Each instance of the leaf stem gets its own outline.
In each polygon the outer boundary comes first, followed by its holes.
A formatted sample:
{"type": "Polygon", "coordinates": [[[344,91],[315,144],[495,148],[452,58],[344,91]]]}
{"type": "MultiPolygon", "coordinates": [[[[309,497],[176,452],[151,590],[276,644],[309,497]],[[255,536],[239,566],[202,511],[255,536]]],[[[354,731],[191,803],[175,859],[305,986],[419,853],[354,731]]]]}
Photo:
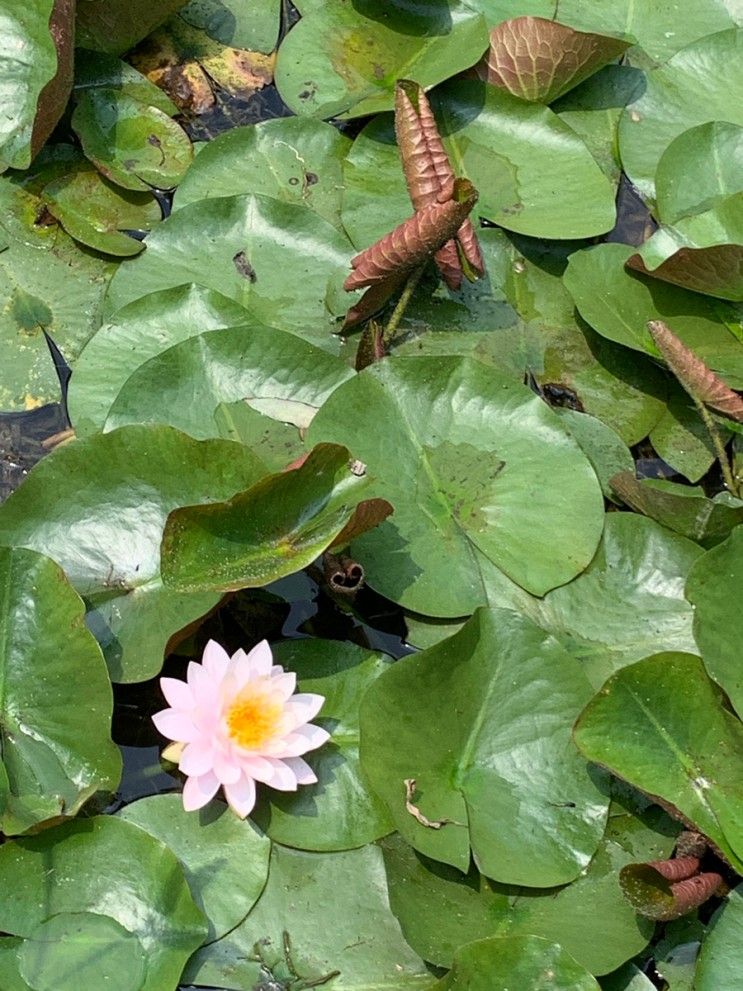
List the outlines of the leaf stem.
{"type": "Polygon", "coordinates": [[[724,483],[728,490],[735,496],[740,496],[739,488],[733,475],[723,442],[716,424],[713,418],[703,402],[692,396],[694,402],[710,437],[715,451],[716,456],[721,468],[724,483]]]}
{"type": "Polygon", "coordinates": [[[381,342],[385,350],[391,341],[400,323],[417,285],[426,267],[426,262],[411,271],[406,282],[400,297],[381,336],[381,342]]]}

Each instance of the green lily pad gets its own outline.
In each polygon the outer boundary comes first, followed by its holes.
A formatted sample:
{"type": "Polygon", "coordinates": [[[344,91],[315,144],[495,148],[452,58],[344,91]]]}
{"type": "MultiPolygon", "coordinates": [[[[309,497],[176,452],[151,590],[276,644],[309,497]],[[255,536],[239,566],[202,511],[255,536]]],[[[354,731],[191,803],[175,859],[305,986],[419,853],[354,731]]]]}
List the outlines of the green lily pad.
{"type": "Polygon", "coordinates": [[[242,400],[234,403],[220,403],[214,411],[215,435],[227,440],[236,441],[250,448],[271,472],[280,471],[296,461],[306,453],[299,429],[293,425],[279,421],[254,409],[242,400]]]}
{"type": "MultiPolygon", "coordinates": [[[[670,382],[668,403],[663,414],[650,433],[650,440],[657,454],[668,464],[692,483],[699,481],[707,472],[715,459],[715,450],[709,434],[693,402],[680,385],[670,382]]],[[[727,443],[729,435],[725,427],[720,424],[720,432],[723,443],[727,443]]]]}
{"type": "Polygon", "coordinates": [[[664,526],[705,546],[711,546],[725,539],[736,526],[743,523],[743,500],[737,498],[728,492],[722,492],[711,498],[707,497],[701,487],[691,487],[663,480],[635,478],[634,471],[622,473],[611,479],[612,486],[624,502],[634,510],[644,514],[664,526]]]}
{"type": "Polygon", "coordinates": [[[655,985],[632,962],[627,964],[603,980],[601,986],[603,991],[654,991],[655,985]]]}
{"type": "Polygon", "coordinates": [[[153,187],[167,189],[177,186],[193,159],[192,145],[182,128],[165,113],[156,107],[129,96],[120,90],[95,87],[79,92],[77,106],[72,117],[72,125],[80,140],[85,154],[109,180],[127,189],[148,191],[153,187]]]}
{"type": "Polygon", "coordinates": [[[181,593],[203,593],[262,586],[306,567],[334,543],[353,518],[369,479],[353,471],[348,449],[332,444],[319,444],[311,451],[302,465],[295,469],[271,475],[225,502],[187,506],[170,513],[163,534],[161,551],[163,580],[169,589],[181,593]]]}
{"type": "Polygon", "coordinates": [[[110,737],[113,699],[101,651],[84,625],[84,605],[55,563],[31,550],[0,547],[0,585],[6,589],[0,614],[0,679],[3,685],[0,727],[2,742],[2,763],[7,782],[7,794],[0,797],[0,827],[5,834],[21,833],[38,822],[61,815],[74,815],[97,790],[116,788],[121,770],[120,756],[110,737]],[[79,706],[85,707],[86,720],[80,723],[79,706]]]}
{"type": "Polygon", "coordinates": [[[682,218],[705,212],[713,208],[717,202],[743,190],[743,127],[723,121],[713,121],[690,129],[682,133],[669,144],[658,163],[655,179],[658,212],[663,224],[674,224],[682,218]]]}
{"type": "Polygon", "coordinates": [[[510,936],[476,941],[463,946],[455,953],[451,971],[435,987],[435,991],[509,991],[513,988],[532,988],[536,991],[600,991],[598,984],[592,976],[558,945],[535,936],[510,936]]]}
{"type": "Polygon", "coordinates": [[[168,847],[180,861],[194,901],[207,918],[209,928],[206,941],[211,942],[223,936],[242,921],[258,899],[266,883],[271,843],[247,820],[241,820],[229,812],[225,803],[214,801],[197,815],[184,811],[180,795],[154,795],[128,805],[118,813],[118,817],[139,827],[168,847]]]}
{"type": "Polygon", "coordinates": [[[172,208],[177,210],[199,200],[248,193],[260,193],[281,200],[307,206],[341,230],[340,211],[342,185],[341,164],[352,143],[333,126],[313,119],[283,118],[231,130],[211,141],[199,154],[177,191],[172,208]]]}
{"type": "Polygon", "coordinates": [[[78,49],[76,53],[74,89],[76,94],[92,89],[112,89],[145,104],[155,107],[171,117],[178,115],[178,108],[163,90],[127,62],[112,55],[101,52],[78,49]]]}
{"type": "Polygon", "coordinates": [[[282,643],[274,652],[275,661],[298,674],[299,690],[322,694],[325,700],[318,722],[332,732],[331,740],[318,751],[308,754],[306,759],[319,779],[317,785],[303,786],[295,794],[264,789],[253,817],[272,840],[295,848],[325,852],[359,847],[391,832],[393,824],[384,804],[368,787],[359,762],[359,705],[365,693],[388,666],[390,659],[348,643],[309,639],[282,643]]]}
{"type": "Polygon", "coordinates": [[[740,973],[741,961],[741,940],[743,936],[743,886],[739,886],[731,891],[725,902],[713,917],[706,937],[703,942],[694,979],[694,988],[698,991],[718,991],[726,987],[734,987],[740,973]]]}
{"type": "Polygon", "coordinates": [[[708,295],[733,301],[743,301],[743,193],[738,193],[721,201],[710,211],[681,219],[673,226],[663,226],[627,261],[630,266],[653,277],[708,295]]]}
{"type": "Polygon", "coordinates": [[[16,937],[6,937],[0,938],[0,979],[4,991],[32,991],[21,977],[19,971],[18,951],[24,942],[16,937]]]}
{"type": "MultiPolygon", "coordinates": [[[[493,87],[470,80],[449,82],[432,93],[432,104],[446,148],[457,173],[471,180],[480,193],[475,213],[509,230],[532,236],[557,239],[590,237],[611,229],[615,216],[613,188],[576,133],[547,107],[526,103],[493,87]]],[[[395,142],[391,116],[374,119],[357,137],[344,165],[343,223],[356,246],[367,246],[410,215],[411,210],[395,142]]]]}
{"type": "Polygon", "coordinates": [[[391,350],[398,355],[457,355],[475,357],[522,381],[527,369],[541,386],[557,388],[559,395],[571,390],[584,410],[601,420],[618,433],[627,444],[634,444],[647,436],[664,411],[665,375],[651,360],[639,361],[636,356],[593,332],[576,316],[574,301],[561,282],[566,259],[565,249],[512,239],[501,230],[490,228],[477,232],[486,268],[485,277],[472,284],[465,281],[457,293],[425,278],[414,295],[391,350]]]}
{"type": "Polygon", "coordinates": [[[624,471],[633,472],[634,464],[632,454],[617,433],[599,419],[571,409],[563,409],[558,408],[556,412],[566,429],[581,448],[590,462],[599,481],[605,498],[618,501],[610,485],[610,479],[619,472],[624,471]]]}
{"type": "Polygon", "coordinates": [[[388,499],[395,507],[395,517],[353,545],[373,587],[406,607],[429,615],[462,616],[487,601],[476,550],[523,587],[539,595],[573,577],[589,563],[597,545],[604,517],[600,489],[591,466],[556,416],[533,392],[478,361],[443,358],[399,358],[372,366],[338,388],[315,417],[308,434],[311,444],[324,440],[344,444],[367,465],[376,482],[372,494],[388,499]],[[370,417],[385,428],[369,430],[370,417]]]}
{"type": "Polygon", "coordinates": [[[130,375],[153,356],[188,338],[208,330],[245,324],[248,318],[244,307],[217,292],[191,283],[147,295],[123,307],[91,338],[78,359],[68,392],[69,416],[79,438],[102,428],[111,405],[130,375]]]}
{"type": "Polygon", "coordinates": [[[574,882],[558,889],[512,887],[491,882],[472,869],[466,875],[421,856],[396,834],[382,841],[392,908],[401,923],[406,940],[422,957],[440,966],[450,967],[455,950],[465,942],[497,935],[536,935],[559,943],[576,961],[595,974],[606,974],[643,949],[653,933],[653,924],[637,916],[625,899],[618,882],[619,869],[639,857],[662,858],[671,854],[676,830],[668,818],[656,808],[639,818],[620,809],[609,817],[607,831],[588,867],[574,882]],[[611,929],[606,928],[606,920],[611,918],[611,929]]]}
{"type": "Polygon", "coordinates": [[[179,12],[180,16],[190,24],[205,31],[212,39],[230,47],[267,53],[274,51],[279,35],[281,12],[281,0],[264,0],[248,7],[240,0],[190,0],[179,12]]]}
{"type": "Polygon", "coordinates": [[[689,574],[686,590],[687,597],[694,608],[694,633],[710,676],[722,686],[739,714],[743,712],[743,674],[740,662],[740,647],[743,636],[743,617],[735,605],[743,576],[743,526],[737,526],[726,541],[702,556],[689,574]]]}
{"type": "Polygon", "coordinates": [[[76,12],[77,45],[97,51],[115,54],[126,52],[183,5],[184,0],[160,0],[153,4],[151,0],[107,0],[104,4],[98,0],[78,0],[76,12]]]}
{"type": "Polygon", "coordinates": [[[620,152],[624,168],[633,183],[650,200],[655,197],[655,174],[662,155],[674,139],[690,128],[716,120],[743,125],[743,83],[737,68],[743,43],[743,29],[731,28],[701,38],[681,50],[660,67],[648,73],[646,90],[639,99],[627,108],[621,120],[618,133],[620,152]]]}
{"type": "Polygon", "coordinates": [[[353,249],[347,238],[315,212],[295,203],[286,203],[261,195],[243,195],[196,202],[177,211],[148,238],[147,252],[119,270],[108,294],[109,312],[149,293],[190,282],[211,288],[245,306],[260,322],[305,336],[329,350],[338,349],[338,342],[329,335],[334,328],[334,317],[345,313],[353,297],[342,292],[340,286],[347,273],[353,249]]]}
{"type": "MultiPolygon", "coordinates": [[[[43,922],[64,913],[70,923],[69,913],[92,913],[110,918],[129,934],[125,939],[130,950],[134,950],[129,937],[136,937],[145,953],[146,973],[136,991],[157,991],[177,984],[188,957],[201,945],[206,934],[205,920],[193,901],[180,864],[171,850],[137,827],[115,817],[99,816],[48,829],[39,835],[5,843],[0,850],[0,883],[5,893],[0,908],[0,930],[30,940],[61,923],[43,922]]],[[[32,967],[35,954],[20,947],[21,965],[25,958],[32,967]]]]}
{"type": "Polygon", "coordinates": [[[105,429],[132,423],[166,422],[200,439],[216,436],[214,412],[221,402],[243,401],[256,411],[303,429],[308,427],[317,411],[339,385],[354,375],[344,362],[294,335],[254,324],[211,331],[190,338],[151,358],[132,373],[109,410],[105,429]]]}
{"type": "Polygon", "coordinates": [[[54,77],[57,69],[57,53],[54,40],[49,29],[50,18],[55,5],[54,0],[39,0],[31,5],[15,4],[5,12],[0,50],[0,71],[2,75],[4,112],[0,124],[0,161],[4,167],[26,168],[32,160],[32,135],[41,93],[44,88],[54,77]]]}
{"type": "Polygon", "coordinates": [[[582,664],[592,684],[597,688],[616,670],[660,650],[695,651],[695,643],[691,631],[692,613],[684,597],[684,582],[693,564],[702,554],[701,547],[638,515],[609,513],[599,549],[587,569],[572,582],[552,591],[542,600],[532,600],[525,609],[530,618],[558,639],[582,664]]]}
{"type": "Polygon", "coordinates": [[[650,795],[657,796],[711,840],[738,872],[743,864],[743,794],[740,787],[740,762],[743,757],[743,726],[722,704],[722,693],[708,677],[701,660],[689,654],[660,653],[621,670],[610,679],[581,715],[575,727],[575,741],[584,755],[650,795]]]}
{"type": "Polygon", "coordinates": [[[105,253],[120,256],[132,256],[143,250],[145,243],[126,234],[126,230],[149,231],[161,220],[161,211],[158,203],[150,193],[123,190],[104,179],[92,166],[86,166],[53,181],[45,187],[42,195],[50,212],[75,240],[105,253]]]}
{"type": "Polygon", "coordinates": [[[725,324],[724,317],[728,312],[721,303],[718,311],[699,294],[627,270],[624,265],[636,249],[622,244],[604,244],[571,255],[564,277],[564,282],[583,318],[602,336],[631,348],[653,355],[657,353],[645,324],[650,320],[662,320],[668,323],[678,337],[733,388],[743,388],[743,345],[725,324]]]}
{"type": "Polygon", "coordinates": [[[351,851],[321,854],[297,851],[273,845],[268,884],[257,905],[244,922],[220,941],[199,950],[189,964],[183,981],[203,986],[215,986],[241,991],[267,979],[266,968],[274,981],[291,981],[283,948],[283,932],[288,933],[293,964],[301,978],[314,981],[334,971],[341,972],[328,986],[335,991],[353,991],[431,989],[432,975],[403,939],[398,922],[390,910],[382,853],[374,844],[351,851]]]}
{"type": "Polygon", "coordinates": [[[601,168],[614,185],[618,184],[621,172],[621,166],[616,145],[616,132],[623,109],[640,95],[644,84],[644,76],[640,70],[629,65],[608,65],[552,105],[552,110],[580,136],[601,168]]]}
{"type": "Polygon", "coordinates": [[[423,6],[414,6],[399,0],[386,4],[383,10],[369,0],[353,5],[337,0],[328,0],[307,12],[285,37],[279,48],[276,69],[276,83],[282,99],[293,112],[301,116],[329,117],[334,116],[358,117],[393,108],[395,82],[402,77],[414,79],[426,89],[473,65],[487,48],[488,38],[484,17],[461,0],[430,0],[423,6]]]}
{"type": "Polygon", "coordinates": [[[138,937],[109,916],[87,912],[62,912],[40,922],[23,942],[19,950],[19,973],[34,991],[77,991],[83,982],[90,982],[92,986],[103,986],[112,991],[140,991],[144,986],[146,966],[144,949],[138,937]]]}
{"type": "Polygon", "coordinates": [[[181,595],[163,587],[160,575],[160,543],[166,518],[171,509],[186,504],[227,498],[260,479],[266,470],[256,457],[240,445],[218,440],[199,442],[166,426],[132,426],[106,434],[97,434],[59,448],[36,466],[22,485],[0,508],[0,541],[42,550],[63,567],[74,588],[87,600],[87,623],[103,648],[112,678],[120,682],[150,679],[160,670],[166,645],[171,636],[217,604],[218,594],[181,595]]]}
{"type": "Polygon", "coordinates": [[[466,872],[471,850],[481,872],[502,882],[542,887],[570,882],[589,864],[604,831],[607,806],[601,779],[594,779],[569,738],[575,718],[592,691],[578,664],[561,646],[531,622],[507,610],[478,610],[459,633],[428,651],[397,662],[368,691],[361,710],[361,763],[374,789],[385,800],[399,833],[420,852],[466,872]],[[445,822],[438,829],[426,824],[406,806],[406,779],[414,779],[414,804],[428,821],[445,822]],[[539,721],[528,719],[526,714],[538,710],[539,721]]]}
{"type": "Polygon", "coordinates": [[[44,335],[46,330],[71,365],[100,322],[102,303],[114,266],[91,252],[82,252],[71,238],[57,226],[36,232],[30,217],[26,226],[28,233],[26,243],[14,237],[9,238],[9,246],[0,252],[0,293],[5,301],[0,314],[0,344],[4,356],[0,376],[0,409],[9,410],[29,409],[60,398],[59,382],[44,335]]]}

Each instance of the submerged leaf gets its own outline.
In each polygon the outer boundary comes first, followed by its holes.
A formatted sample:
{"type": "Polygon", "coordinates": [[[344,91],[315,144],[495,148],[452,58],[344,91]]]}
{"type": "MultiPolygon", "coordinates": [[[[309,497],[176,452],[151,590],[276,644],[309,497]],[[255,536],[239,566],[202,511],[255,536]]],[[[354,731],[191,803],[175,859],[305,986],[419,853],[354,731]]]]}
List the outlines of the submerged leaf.
{"type": "Polygon", "coordinates": [[[709,406],[736,421],[743,422],[743,398],[732,390],[690,349],[677,337],[666,323],[660,320],[650,320],[647,325],[653,339],[670,369],[692,398],[709,406]]]}
{"type": "Polygon", "coordinates": [[[354,270],[343,283],[346,291],[383,282],[399,271],[410,271],[420,265],[443,244],[447,242],[458,230],[477,200],[477,192],[468,180],[456,179],[448,199],[441,201],[448,191],[441,191],[438,199],[412,216],[375,244],[352,259],[351,264],[354,270]]]}
{"type": "Polygon", "coordinates": [[[490,48],[478,69],[479,74],[485,81],[527,101],[550,103],[582,82],[602,67],[620,56],[633,42],[629,39],[584,32],[542,17],[522,16],[499,24],[490,31],[490,48]]]}

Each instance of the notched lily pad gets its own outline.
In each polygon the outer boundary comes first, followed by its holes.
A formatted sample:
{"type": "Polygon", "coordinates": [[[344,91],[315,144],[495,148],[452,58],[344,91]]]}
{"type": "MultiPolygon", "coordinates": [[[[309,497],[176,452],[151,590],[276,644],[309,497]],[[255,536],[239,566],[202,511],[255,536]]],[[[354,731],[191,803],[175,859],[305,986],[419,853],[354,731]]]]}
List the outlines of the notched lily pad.
{"type": "Polygon", "coordinates": [[[93,88],[81,92],[72,119],[72,127],[79,136],[85,154],[106,177],[116,184],[132,190],[169,189],[177,186],[192,161],[193,153],[191,142],[180,126],[161,110],[115,89],[93,88]]]}
{"type": "Polygon", "coordinates": [[[743,725],[723,705],[722,691],[709,679],[700,658],[685,653],[660,653],[621,670],[609,680],[582,713],[575,726],[575,741],[583,754],[646,793],[661,800],[667,808],[706,836],[738,872],[743,866],[743,799],[740,784],[740,768],[743,757],[743,725]]]}
{"type": "Polygon", "coordinates": [[[466,872],[472,853],[480,870],[489,877],[508,883],[542,887],[570,882],[587,866],[597,847],[606,823],[605,780],[592,774],[571,743],[571,728],[579,711],[591,694],[590,685],[579,665],[555,640],[528,620],[508,610],[479,610],[459,633],[426,652],[398,661],[369,689],[361,709],[361,760],[372,786],[384,800],[400,834],[418,851],[466,872]],[[413,779],[416,797],[406,799],[406,782],[413,779]],[[539,710],[539,720],[531,720],[527,714],[539,710]]]}
{"type": "Polygon", "coordinates": [[[132,256],[143,250],[145,242],[125,232],[145,234],[162,219],[160,206],[150,193],[125,190],[107,181],[93,166],[81,168],[49,183],[44,189],[42,195],[49,211],[75,240],[104,253],[119,256],[132,256]]]}
{"type": "Polygon", "coordinates": [[[516,97],[532,102],[551,103],[621,55],[633,44],[635,40],[578,31],[555,20],[548,20],[542,17],[522,16],[501,23],[490,30],[490,47],[483,62],[478,67],[478,74],[488,83],[506,90],[516,97]]]}

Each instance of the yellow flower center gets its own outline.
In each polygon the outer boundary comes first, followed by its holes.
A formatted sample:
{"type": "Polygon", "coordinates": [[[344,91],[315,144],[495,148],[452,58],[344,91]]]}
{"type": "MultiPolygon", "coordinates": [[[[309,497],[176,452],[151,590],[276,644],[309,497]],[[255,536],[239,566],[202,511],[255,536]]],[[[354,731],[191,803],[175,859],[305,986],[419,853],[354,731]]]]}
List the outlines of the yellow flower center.
{"type": "Polygon", "coordinates": [[[226,714],[226,722],[228,733],[234,743],[248,750],[258,750],[276,734],[279,721],[284,708],[271,694],[248,687],[236,697],[226,714]]]}

